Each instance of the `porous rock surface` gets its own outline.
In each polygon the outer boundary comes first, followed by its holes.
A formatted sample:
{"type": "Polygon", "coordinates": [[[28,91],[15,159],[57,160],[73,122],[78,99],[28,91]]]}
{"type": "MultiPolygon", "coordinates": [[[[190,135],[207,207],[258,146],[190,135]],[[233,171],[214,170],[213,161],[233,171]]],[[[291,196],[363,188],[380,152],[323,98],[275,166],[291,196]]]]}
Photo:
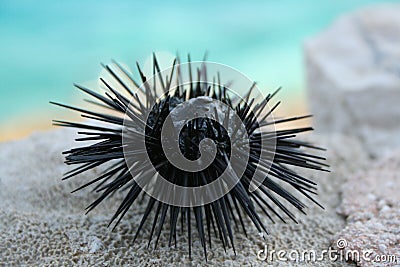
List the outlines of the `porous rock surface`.
{"type": "MultiPolygon", "coordinates": [[[[194,231],[192,254],[192,260],[189,260],[186,235],[178,235],[178,247],[167,247],[169,230],[166,223],[157,249],[147,249],[148,238],[151,224],[147,223],[135,244],[132,240],[144,210],[144,206],[139,203],[131,208],[119,226],[112,232],[107,226],[109,220],[123,198],[123,194],[119,193],[108,199],[88,215],[84,215],[84,209],[96,198],[96,194],[87,189],[70,195],[70,191],[99,174],[99,168],[66,181],[61,181],[62,174],[72,168],[63,164],[62,151],[77,146],[72,140],[77,137],[74,132],[69,130],[57,130],[49,132],[37,133],[26,139],[0,144],[0,265],[23,266],[112,266],[121,265],[142,266],[201,266],[206,264],[198,238],[194,231]]],[[[277,220],[274,225],[263,216],[270,234],[263,240],[253,226],[248,222],[248,239],[241,232],[235,231],[236,257],[230,247],[225,254],[220,242],[213,236],[213,248],[208,250],[208,259],[207,266],[264,266],[268,264],[275,266],[345,266],[352,264],[341,261],[332,261],[327,258],[317,262],[310,261],[284,262],[276,259],[264,261],[257,258],[257,253],[267,245],[269,250],[303,251],[310,250],[319,251],[330,248],[334,234],[344,228],[344,219],[335,212],[340,201],[337,193],[347,174],[363,168],[366,162],[361,145],[356,141],[340,135],[329,136],[307,136],[311,141],[328,148],[328,162],[331,166],[331,173],[320,173],[313,171],[304,171],[319,184],[319,194],[318,199],[325,208],[323,210],[308,202],[307,216],[296,213],[299,224],[288,221],[287,225],[277,220]]]]}
{"type": "Polygon", "coordinates": [[[344,239],[346,245],[338,244],[347,255],[360,266],[400,266],[400,171],[400,150],[381,160],[381,161],[367,171],[364,171],[352,176],[347,182],[343,184],[342,193],[342,203],[338,211],[346,217],[346,227],[336,235],[336,240],[344,239]],[[348,252],[356,250],[359,254],[353,254],[348,252]]]}
{"type": "Polygon", "coordinates": [[[309,99],[312,111],[315,116],[315,123],[317,131],[344,133],[362,141],[372,156],[381,156],[388,153],[394,147],[400,147],[400,82],[400,4],[386,4],[382,5],[373,5],[343,16],[338,19],[328,28],[321,33],[305,42],[305,56],[309,99]]]}

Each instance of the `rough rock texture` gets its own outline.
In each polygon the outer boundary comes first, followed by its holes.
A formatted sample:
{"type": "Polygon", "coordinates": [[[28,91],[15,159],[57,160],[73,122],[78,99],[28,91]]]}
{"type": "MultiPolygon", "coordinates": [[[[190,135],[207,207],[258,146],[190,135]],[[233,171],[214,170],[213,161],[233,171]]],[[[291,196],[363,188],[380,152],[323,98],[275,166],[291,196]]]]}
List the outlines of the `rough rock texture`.
{"type": "Polygon", "coordinates": [[[379,163],[366,172],[361,172],[353,176],[343,185],[342,194],[342,203],[339,210],[343,215],[347,216],[347,224],[346,228],[336,235],[336,240],[342,239],[346,239],[347,246],[339,244],[339,246],[345,247],[343,252],[347,253],[351,250],[357,250],[361,256],[364,251],[368,252],[367,258],[351,256],[352,260],[357,262],[359,266],[379,266],[394,265],[394,258],[389,258],[395,256],[399,266],[400,264],[400,196],[399,192],[400,186],[400,151],[398,151],[379,163]],[[378,261],[383,259],[383,263],[378,261]]]}
{"type": "Polygon", "coordinates": [[[315,117],[316,129],[328,132],[342,132],[360,140],[364,143],[371,155],[379,157],[395,146],[400,147],[400,123],[400,53],[400,4],[387,4],[368,7],[341,17],[328,29],[305,43],[305,52],[308,88],[311,107],[315,117]]]}
{"type": "MultiPolygon", "coordinates": [[[[89,190],[70,194],[72,190],[95,175],[96,170],[67,181],[61,181],[61,175],[69,169],[64,163],[60,152],[77,145],[72,142],[76,134],[66,129],[43,133],[38,133],[24,140],[0,144],[0,265],[57,266],[80,266],[84,265],[105,266],[125,265],[140,266],[169,266],[206,265],[198,239],[194,235],[193,258],[191,262],[188,257],[186,235],[179,236],[177,248],[167,248],[168,223],[163,233],[157,250],[146,249],[150,225],[146,226],[134,245],[132,240],[145,206],[134,205],[114,232],[106,227],[113,212],[121,200],[123,194],[117,194],[86,216],[83,209],[95,199],[95,194],[89,190]]],[[[269,249],[302,251],[312,249],[318,252],[329,248],[334,234],[344,228],[344,220],[335,212],[340,201],[337,193],[347,174],[364,167],[367,160],[359,142],[339,135],[334,135],[329,137],[308,136],[307,138],[329,149],[327,154],[332,172],[320,174],[313,171],[306,171],[314,180],[318,181],[320,194],[318,198],[327,209],[323,210],[310,204],[307,217],[298,213],[299,224],[278,222],[274,224],[268,223],[270,234],[264,241],[249,223],[247,239],[243,234],[235,233],[235,242],[238,255],[234,255],[231,248],[225,253],[219,241],[214,239],[215,246],[208,253],[208,266],[258,266],[267,263],[257,259],[257,252],[267,244],[269,249]]],[[[290,262],[295,266],[346,266],[350,264],[343,261],[332,262],[326,258],[320,262],[290,262]]],[[[288,262],[275,260],[267,262],[275,266],[287,266],[288,262]]]]}

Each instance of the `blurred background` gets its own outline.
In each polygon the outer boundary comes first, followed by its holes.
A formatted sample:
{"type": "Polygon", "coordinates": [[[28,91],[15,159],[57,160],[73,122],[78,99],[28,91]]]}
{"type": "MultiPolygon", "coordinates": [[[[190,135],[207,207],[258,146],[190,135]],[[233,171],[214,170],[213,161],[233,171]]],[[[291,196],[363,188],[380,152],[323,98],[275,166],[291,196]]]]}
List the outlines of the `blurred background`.
{"type": "Polygon", "coordinates": [[[201,60],[206,50],[210,61],[226,64],[239,70],[257,82],[262,90],[268,92],[280,86],[284,89],[279,97],[284,103],[279,111],[288,115],[295,113],[307,113],[302,52],[303,41],[319,32],[341,14],[378,1],[358,0],[296,1],[292,0],[272,1],[214,1],[208,0],[188,3],[184,1],[113,1],[56,1],[50,0],[34,1],[0,0],[0,141],[16,139],[38,130],[51,128],[51,119],[68,117],[71,112],[49,105],[50,100],[66,103],[75,103],[83,96],[72,87],[72,83],[84,83],[97,78],[101,70],[100,62],[108,63],[113,59],[123,62],[133,69],[135,62],[145,63],[153,51],[167,54],[179,54],[183,57],[190,52],[193,60],[201,60]]]}

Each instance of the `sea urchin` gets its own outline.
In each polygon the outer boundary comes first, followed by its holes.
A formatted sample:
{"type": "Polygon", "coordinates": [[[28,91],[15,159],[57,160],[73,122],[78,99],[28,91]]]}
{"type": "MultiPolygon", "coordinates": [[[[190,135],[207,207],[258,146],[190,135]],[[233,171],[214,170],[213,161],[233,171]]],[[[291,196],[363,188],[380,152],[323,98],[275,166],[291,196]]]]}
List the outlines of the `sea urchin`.
{"type": "Polygon", "coordinates": [[[311,194],[316,194],[316,184],[288,167],[293,166],[325,171],[324,158],[306,152],[302,149],[322,149],[296,139],[296,134],[312,130],[308,127],[285,130],[276,130],[274,125],[310,117],[306,116],[275,120],[272,114],[280,102],[269,108],[268,104],[279,90],[264,97],[258,92],[254,83],[227,66],[204,62],[193,63],[181,63],[179,58],[175,59],[171,68],[161,71],[155,55],[153,55],[153,75],[148,79],[137,63],[141,83],[137,82],[125,68],[116,62],[104,67],[110,79],[99,78],[106,92],[102,94],[79,85],[74,86],[93,98],[90,102],[97,106],[96,112],[57,103],[51,103],[79,112],[90,121],[83,123],[54,120],[55,125],[81,129],[82,138],[76,140],[90,143],[66,152],[66,164],[79,166],[66,174],[63,179],[67,179],[104,164],[106,168],[100,175],[74,191],[93,185],[99,197],[86,208],[88,213],[114,192],[126,189],[126,195],[111,219],[110,224],[115,222],[114,229],[129,209],[142,196],[147,204],[135,236],[135,241],[153,212],[149,244],[156,235],[155,248],[165,223],[169,217],[169,245],[176,242],[178,220],[187,231],[189,255],[191,255],[192,239],[192,226],[197,232],[207,260],[207,246],[211,248],[211,235],[216,234],[225,250],[228,245],[235,251],[233,230],[246,232],[246,223],[252,222],[259,232],[268,233],[259,212],[260,211],[273,221],[274,215],[283,221],[288,217],[296,222],[295,216],[286,205],[293,206],[304,213],[305,204],[285,187],[290,187],[318,205],[311,194]],[[213,70],[217,67],[224,69],[232,82],[221,84],[221,70],[213,70]],[[97,111],[99,107],[108,111],[97,111]],[[208,77],[211,68],[213,75],[208,77]]]}

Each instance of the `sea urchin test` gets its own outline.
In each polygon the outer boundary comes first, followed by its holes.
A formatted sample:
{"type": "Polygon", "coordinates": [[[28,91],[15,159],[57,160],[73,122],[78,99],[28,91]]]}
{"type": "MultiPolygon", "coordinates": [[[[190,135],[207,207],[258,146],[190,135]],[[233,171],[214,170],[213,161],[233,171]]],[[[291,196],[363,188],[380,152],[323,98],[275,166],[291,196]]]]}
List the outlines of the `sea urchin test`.
{"type": "Polygon", "coordinates": [[[91,186],[99,197],[86,208],[88,213],[114,193],[124,194],[124,199],[111,218],[110,224],[116,227],[132,205],[137,205],[139,198],[144,200],[143,214],[133,239],[142,238],[141,231],[150,220],[151,229],[148,238],[150,245],[153,240],[156,248],[164,226],[169,224],[169,245],[176,244],[177,235],[187,235],[189,256],[192,249],[192,230],[196,232],[205,256],[211,245],[212,235],[217,235],[223,247],[231,247],[235,252],[234,237],[235,231],[246,232],[247,224],[252,224],[258,231],[267,233],[264,216],[272,220],[276,217],[283,221],[287,218],[297,221],[289,207],[293,207],[304,213],[305,203],[301,198],[307,199],[320,206],[313,196],[316,192],[316,183],[294,171],[292,166],[326,171],[325,159],[312,152],[321,148],[297,139],[297,134],[313,130],[309,127],[276,130],[275,125],[310,117],[304,116],[274,120],[273,113],[280,102],[270,105],[278,90],[264,96],[254,82],[238,71],[225,65],[203,61],[182,63],[177,57],[168,69],[161,69],[154,54],[151,74],[145,73],[137,63],[138,80],[126,68],[117,62],[104,66],[107,74],[100,78],[100,90],[89,89],[80,85],[74,85],[92,98],[93,109],[85,109],[57,103],[52,103],[81,113],[87,120],[83,122],[53,121],[56,125],[80,129],[82,146],[64,152],[67,164],[78,166],[64,175],[65,180],[101,165],[105,165],[97,177],[79,187],[75,191],[91,186]]]}

